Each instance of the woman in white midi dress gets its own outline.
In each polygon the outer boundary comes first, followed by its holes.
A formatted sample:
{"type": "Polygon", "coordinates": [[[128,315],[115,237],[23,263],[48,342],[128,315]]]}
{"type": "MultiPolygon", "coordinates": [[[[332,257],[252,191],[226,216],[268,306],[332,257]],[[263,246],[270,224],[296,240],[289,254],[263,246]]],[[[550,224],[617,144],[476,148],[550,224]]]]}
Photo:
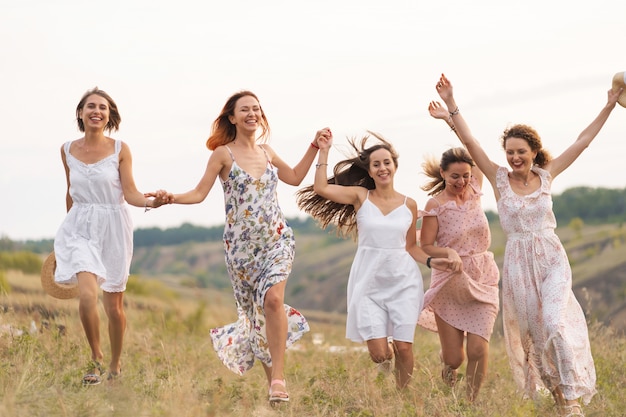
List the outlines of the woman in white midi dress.
{"type": "Polygon", "coordinates": [[[55,281],[61,283],[78,283],[79,293],[79,314],[91,351],[91,362],[82,381],[84,385],[95,385],[101,383],[103,371],[101,364],[104,356],[100,344],[98,304],[98,288],[102,288],[104,309],[109,321],[108,327],[111,350],[111,358],[109,364],[109,377],[113,378],[120,374],[123,338],[126,326],[126,319],[123,307],[123,296],[128,278],[133,249],[133,227],[126,201],[133,206],[149,208],[158,207],[163,201],[148,199],[136,189],[132,173],[132,156],[129,148],[125,143],[105,136],[104,131],[118,130],[121,118],[115,103],[107,93],[96,88],[85,92],[77,107],[76,114],[79,131],[86,133],[82,138],[67,142],[61,148],[61,155],[66,174],[67,186],[66,204],[67,214],[55,237],[54,248],[56,260],[55,281]]]}
{"type": "Polygon", "coordinates": [[[349,234],[356,228],[358,247],[348,279],[346,337],[357,342],[366,342],[372,362],[390,367],[391,361],[395,356],[395,375],[397,387],[401,389],[407,386],[413,373],[414,361],[412,348],[417,320],[423,304],[423,284],[422,277],[416,262],[443,269],[460,268],[460,262],[444,258],[430,259],[416,243],[417,203],[396,191],[393,184],[398,162],[398,155],[391,145],[381,137],[372,133],[380,143],[366,148],[367,136],[362,139],[360,148],[350,142],[358,156],[336,164],[334,178],[328,179],[326,173],[329,150],[332,144],[331,138],[323,138],[318,142],[320,149],[314,185],[298,191],[298,206],[316,218],[325,227],[332,222],[341,230],[349,234]]]}
{"type": "Polygon", "coordinates": [[[579,398],[587,405],[596,392],[596,377],[584,314],[572,291],[572,278],[567,255],[555,231],[556,220],[552,210],[551,185],[554,178],[572,164],[597,135],[613,110],[622,90],[608,90],[607,102],[598,115],[569,148],[553,159],[542,146],[541,139],[534,129],[526,125],[514,125],[505,130],[501,139],[511,171],[491,161],[470,131],[454,100],[452,85],[443,74],[435,87],[449,109],[456,109],[450,113],[460,139],[494,189],[501,225],[507,236],[502,278],[503,316],[506,347],[515,381],[526,395],[533,397],[545,386],[552,394],[562,416],[583,416],[579,398]]]}

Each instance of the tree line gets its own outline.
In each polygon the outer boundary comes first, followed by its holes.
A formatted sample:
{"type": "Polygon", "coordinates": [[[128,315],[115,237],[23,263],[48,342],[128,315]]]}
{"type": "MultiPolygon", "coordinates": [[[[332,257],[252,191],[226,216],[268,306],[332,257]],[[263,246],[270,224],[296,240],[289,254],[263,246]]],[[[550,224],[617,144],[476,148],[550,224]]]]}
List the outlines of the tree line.
{"type": "MultiPolygon", "coordinates": [[[[567,225],[573,220],[587,224],[615,223],[621,225],[626,221],[626,188],[622,189],[595,188],[589,187],[575,187],[553,196],[553,207],[558,223],[563,226],[567,225]]],[[[222,239],[223,225],[209,227],[197,226],[189,223],[185,223],[178,227],[163,229],[155,227],[151,228],[139,228],[134,231],[134,242],[136,247],[164,246],[175,245],[188,242],[197,242],[218,241],[222,239]]],[[[18,241],[13,241],[7,237],[0,237],[0,252],[6,252],[25,251],[43,254],[51,252],[53,245],[53,239],[18,241]]],[[[319,228],[315,220],[307,216],[306,218],[289,218],[288,222],[297,234],[333,234],[319,228]]],[[[490,222],[498,222],[498,216],[496,212],[489,210],[486,214],[490,222]]]]}

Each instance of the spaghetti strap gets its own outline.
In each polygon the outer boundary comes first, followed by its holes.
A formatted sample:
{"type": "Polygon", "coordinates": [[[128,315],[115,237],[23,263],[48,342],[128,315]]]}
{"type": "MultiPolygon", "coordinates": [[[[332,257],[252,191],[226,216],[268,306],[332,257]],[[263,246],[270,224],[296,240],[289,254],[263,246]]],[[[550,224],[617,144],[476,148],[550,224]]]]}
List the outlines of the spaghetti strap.
{"type": "Polygon", "coordinates": [[[229,147],[226,145],[224,145],[225,147],[228,151],[231,157],[232,161],[235,161],[234,155],[233,154],[229,147]]]}
{"type": "Polygon", "coordinates": [[[263,151],[266,157],[266,159],[269,164],[269,165],[273,167],[273,164],[272,164],[268,154],[264,147],[265,146],[259,146],[263,151]]]}

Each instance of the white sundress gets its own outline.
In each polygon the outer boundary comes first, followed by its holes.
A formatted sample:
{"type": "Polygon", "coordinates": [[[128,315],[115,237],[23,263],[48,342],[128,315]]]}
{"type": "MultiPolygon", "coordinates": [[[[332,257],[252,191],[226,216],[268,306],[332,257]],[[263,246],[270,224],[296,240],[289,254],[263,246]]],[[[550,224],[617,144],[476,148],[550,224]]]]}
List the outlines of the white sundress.
{"type": "Polygon", "coordinates": [[[93,164],[86,164],[75,158],[70,151],[71,141],[66,142],[63,148],[69,170],[70,194],[73,204],[57,232],[54,242],[54,248],[56,260],[55,281],[59,283],[77,283],[77,272],[91,272],[97,276],[97,281],[102,290],[109,292],[124,292],[128,278],[133,252],[133,225],[128,206],[124,199],[119,172],[119,154],[122,142],[116,139],[114,153],[93,164]]]}
{"type": "Polygon", "coordinates": [[[423,303],[423,282],[421,273],[416,262],[406,249],[406,236],[409,229],[414,227],[412,213],[405,203],[385,215],[370,201],[368,196],[356,214],[358,233],[358,246],[350,272],[347,291],[347,313],[346,338],[358,342],[387,337],[391,337],[395,340],[413,343],[416,325],[423,303]]]}

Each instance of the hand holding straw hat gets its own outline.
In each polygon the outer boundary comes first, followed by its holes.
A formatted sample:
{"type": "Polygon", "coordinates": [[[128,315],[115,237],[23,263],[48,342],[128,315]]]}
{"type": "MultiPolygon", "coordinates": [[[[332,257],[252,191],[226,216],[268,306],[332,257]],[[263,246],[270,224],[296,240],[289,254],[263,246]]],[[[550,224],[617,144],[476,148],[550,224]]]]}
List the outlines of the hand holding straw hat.
{"type": "Polygon", "coordinates": [[[618,102],[622,107],[626,107],[626,72],[619,72],[614,75],[612,83],[612,90],[616,91],[621,88],[624,89],[618,98],[618,102]]]}
{"type": "Polygon", "coordinates": [[[41,281],[42,287],[47,294],[55,298],[62,299],[69,299],[77,297],[79,293],[78,286],[77,284],[62,284],[55,282],[55,277],[56,261],[55,254],[53,251],[46,259],[42,267],[41,276],[41,281]]]}

